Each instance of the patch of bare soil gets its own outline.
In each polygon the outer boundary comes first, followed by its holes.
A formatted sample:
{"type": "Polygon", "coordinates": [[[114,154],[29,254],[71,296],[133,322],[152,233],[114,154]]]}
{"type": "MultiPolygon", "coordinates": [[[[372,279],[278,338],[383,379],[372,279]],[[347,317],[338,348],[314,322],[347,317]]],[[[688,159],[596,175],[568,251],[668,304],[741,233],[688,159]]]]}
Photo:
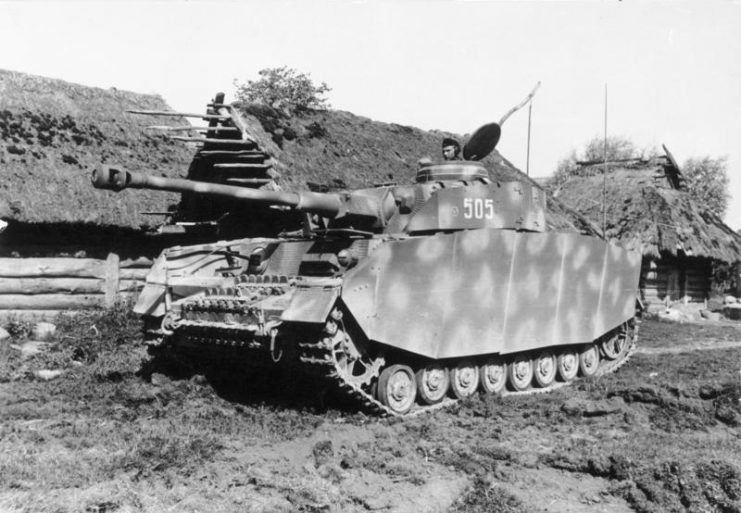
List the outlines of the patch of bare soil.
{"type": "Polygon", "coordinates": [[[153,373],[134,318],[124,312],[84,317],[60,326],[57,336],[42,352],[30,355],[10,347],[28,342],[28,331],[20,323],[12,326],[13,337],[0,343],[0,511],[361,511],[604,512],[741,511],[741,348],[719,346],[711,350],[675,352],[657,350],[710,340],[733,342],[731,332],[722,327],[711,328],[644,321],[645,347],[657,349],[655,353],[637,353],[618,373],[544,394],[515,397],[479,397],[428,415],[405,419],[371,419],[353,410],[311,400],[311,392],[299,400],[259,390],[253,385],[229,394],[200,376],[153,373]],[[62,376],[44,382],[37,370],[63,370],[62,376]]]}

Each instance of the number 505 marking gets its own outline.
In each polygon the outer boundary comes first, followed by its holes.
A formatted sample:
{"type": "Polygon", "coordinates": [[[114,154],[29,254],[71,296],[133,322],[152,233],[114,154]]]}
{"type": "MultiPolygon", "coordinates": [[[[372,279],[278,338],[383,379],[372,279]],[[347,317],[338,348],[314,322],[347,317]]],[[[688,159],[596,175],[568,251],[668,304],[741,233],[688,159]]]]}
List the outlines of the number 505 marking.
{"type": "Polygon", "coordinates": [[[494,219],[494,203],[493,199],[471,198],[464,198],[464,219],[494,219]]]}

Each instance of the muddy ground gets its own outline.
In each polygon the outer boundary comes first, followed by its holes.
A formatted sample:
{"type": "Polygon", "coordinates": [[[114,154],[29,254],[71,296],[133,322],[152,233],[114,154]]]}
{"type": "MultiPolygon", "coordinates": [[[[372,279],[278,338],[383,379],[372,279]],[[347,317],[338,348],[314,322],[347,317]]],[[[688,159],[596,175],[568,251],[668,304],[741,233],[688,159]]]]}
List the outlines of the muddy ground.
{"type": "Polygon", "coordinates": [[[175,375],[152,365],[138,333],[138,322],[122,309],[109,314],[92,314],[60,321],[58,332],[39,354],[23,354],[18,348],[33,349],[29,326],[19,322],[8,326],[12,338],[0,341],[0,511],[68,512],[163,511],[364,511],[597,512],[741,511],[741,325],[680,325],[647,320],[641,326],[639,350],[616,374],[547,393],[522,397],[479,397],[434,413],[402,420],[371,418],[331,399],[321,401],[309,390],[292,397],[274,393],[278,386],[241,380],[238,386],[209,382],[200,375],[175,375]],[[61,376],[47,381],[39,370],[64,370],[61,376]]]}

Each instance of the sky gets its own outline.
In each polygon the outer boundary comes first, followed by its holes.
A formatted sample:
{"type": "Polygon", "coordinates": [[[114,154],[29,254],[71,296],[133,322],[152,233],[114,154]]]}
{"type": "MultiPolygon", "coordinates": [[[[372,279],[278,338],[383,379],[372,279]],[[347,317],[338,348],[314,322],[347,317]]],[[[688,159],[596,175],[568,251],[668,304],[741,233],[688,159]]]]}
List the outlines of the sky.
{"type": "MultiPolygon", "coordinates": [[[[377,120],[465,134],[486,123],[497,120],[541,82],[532,104],[529,170],[533,177],[547,176],[554,171],[559,160],[604,131],[606,109],[608,135],[626,137],[641,149],[668,147],[680,164],[690,157],[727,156],[731,201],[725,221],[734,229],[741,229],[741,1],[554,1],[432,0],[324,1],[238,0],[84,1],[0,1],[0,67],[92,86],[160,94],[173,109],[199,113],[218,90],[234,100],[235,83],[258,78],[258,70],[286,65],[328,84],[330,106],[377,120]]],[[[498,150],[522,170],[527,169],[528,111],[524,108],[505,122],[498,150]]]]}

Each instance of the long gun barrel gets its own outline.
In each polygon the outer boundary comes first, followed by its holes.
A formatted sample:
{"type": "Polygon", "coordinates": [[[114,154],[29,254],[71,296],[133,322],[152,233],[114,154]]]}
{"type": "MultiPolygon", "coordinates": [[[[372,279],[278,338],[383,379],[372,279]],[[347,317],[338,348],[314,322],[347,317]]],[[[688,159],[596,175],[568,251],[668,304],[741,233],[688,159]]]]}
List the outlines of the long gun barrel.
{"type": "Polygon", "coordinates": [[[168,178],[151,176],[114,167],[104,166],[93,171],[91,178],[95,188],[119,191],[128,188],[133,188],[181,192],[190,192],[215,196],[244,200],[248,202],[269,205],[281,205],[291,207],[304,212],[318,214],[324,217],[334,218],[342,214],[343,206],[343,201],[339,195],[327,193],[317,193],[305,191],[297,192],[265,191],[235,186],[172,178],[168,178]]]}

